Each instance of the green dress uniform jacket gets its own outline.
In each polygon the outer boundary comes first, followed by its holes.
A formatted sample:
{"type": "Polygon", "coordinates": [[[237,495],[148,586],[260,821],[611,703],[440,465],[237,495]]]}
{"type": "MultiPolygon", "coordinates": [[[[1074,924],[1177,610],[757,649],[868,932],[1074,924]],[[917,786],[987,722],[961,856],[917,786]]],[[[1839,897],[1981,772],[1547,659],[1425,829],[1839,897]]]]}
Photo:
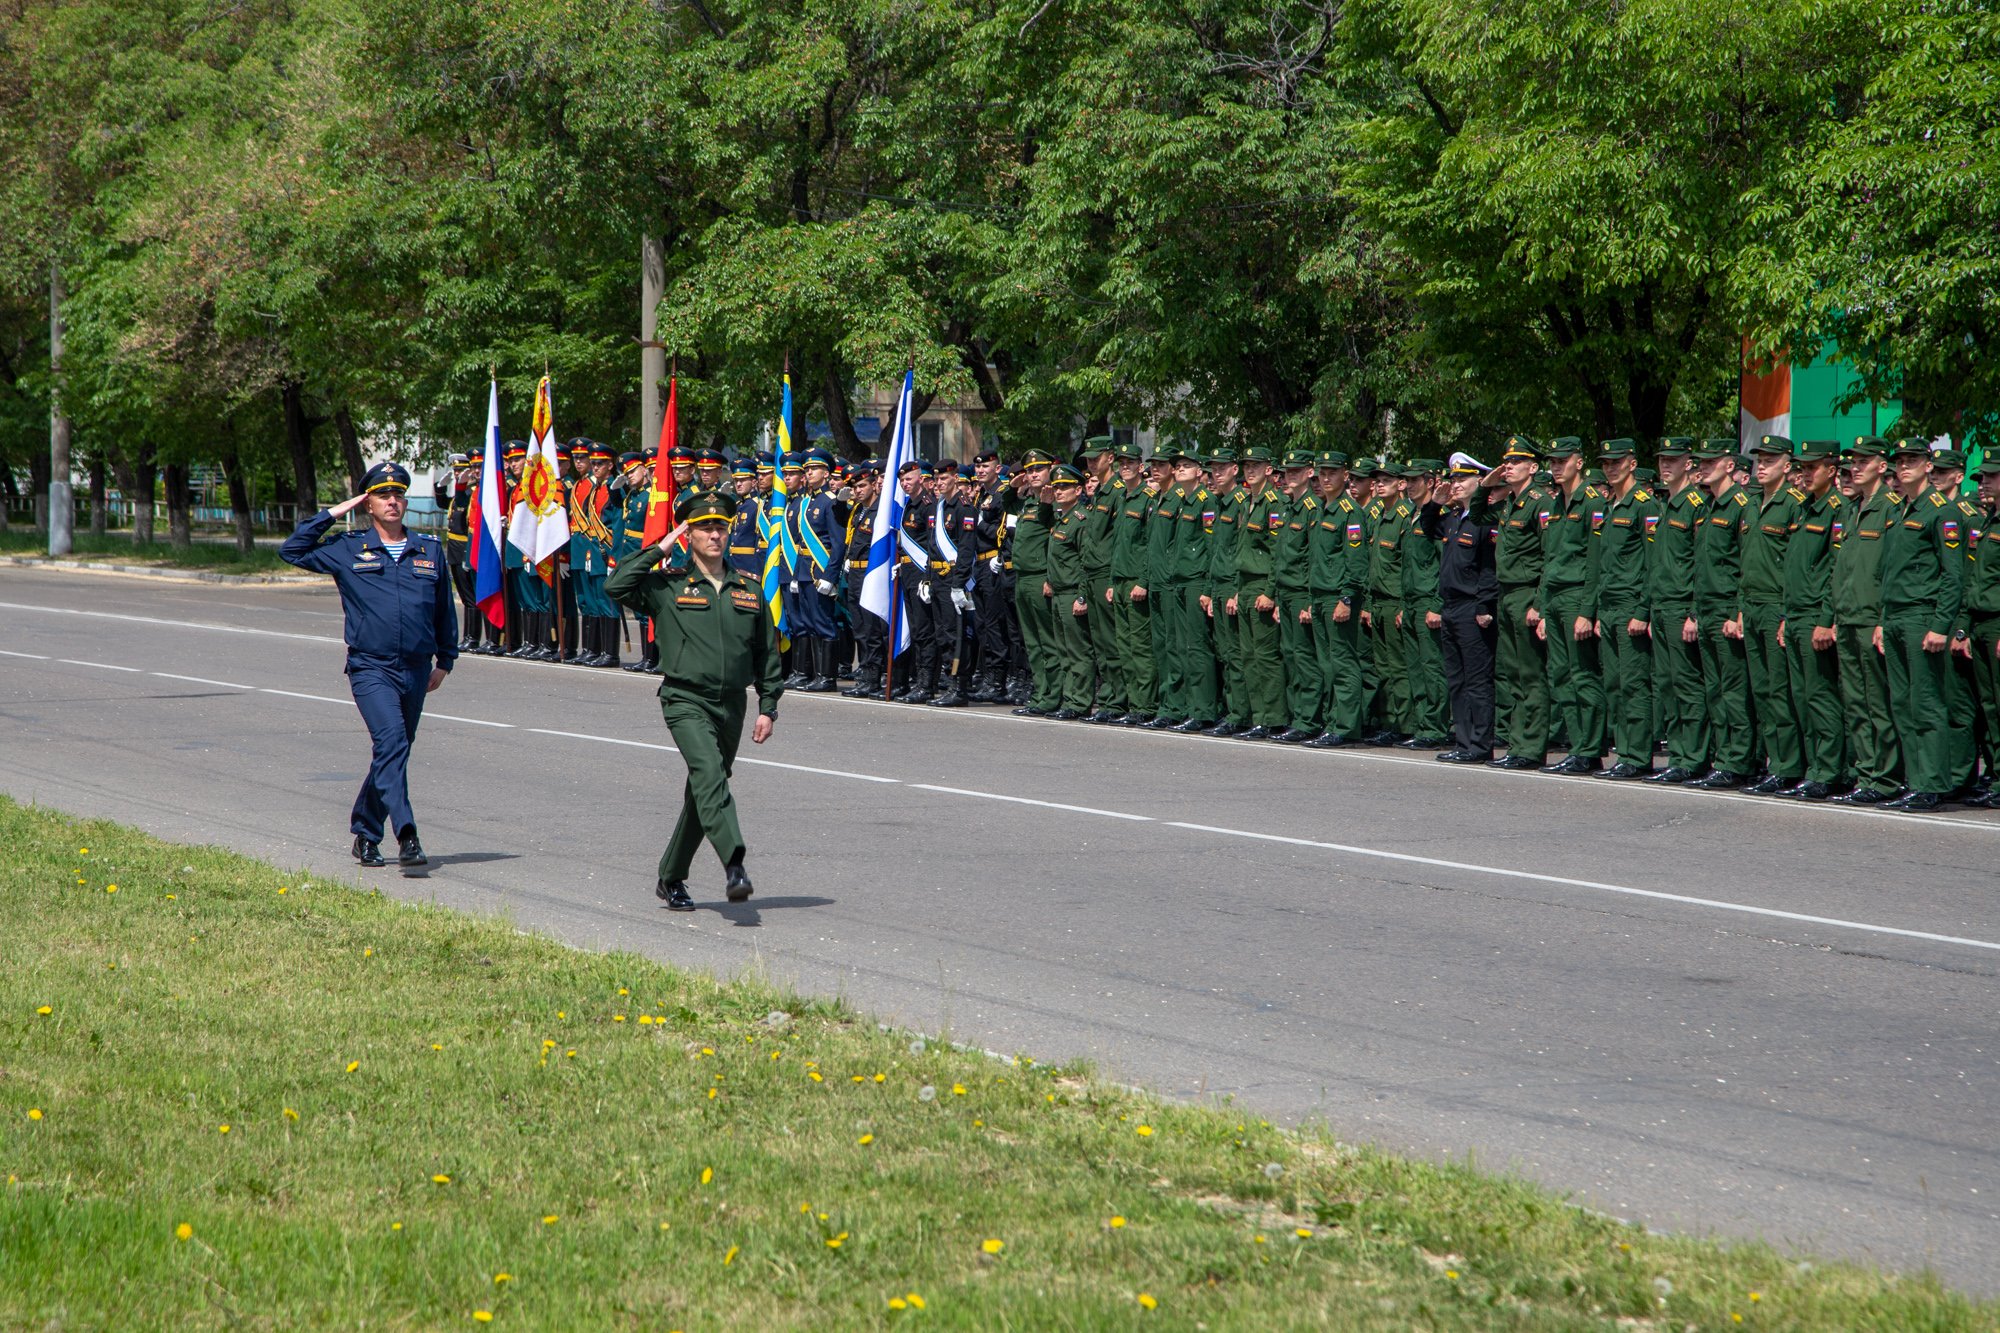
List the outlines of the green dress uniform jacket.
{"type": "Polygon", "coordinates": [[[1817,650],[1813,645],[1813,629],[1833,627],[1832,587],[1835,547],[1850,507],[1839,491],[1832,489],[1818,498],[1802,490],[1795,490],[1797,523],[1784,548],[1784,587],[1782,609],[1785,638],[1784,653],[1806,780],[1830,785],[1841,781],[1847,767],[1846,726],[1840,695],[1837,646],[1817,650]]]}
{"type": "Polygon", "coordinates": [[[1149,628],[1154,670],[1156,715],[1177,722],[1185,720],[1180,641],[1182,637],[1180,604],[1185,590],[1176,579],[1173,557],[1173,539],[1188,488],[1176,480],[1154,497],[1145,530],[1144,573],[1138,582],[1146,588],[1151,606],[1149,628]]]}
{"type": "Polygon", "coordinates": [[[1059,657],[1057,701],[1061,710],[1088,711],[1092,701],[1095,671],[1086,615],[1075,614],[1074,603],[1089,596],[1082,549],[1087,526],[1093,521],[1093,509],[1080,499],[1068,512],[1058,517],[1050,532],[1048,582],[1053,590],[1051,616],[1059,657]]]}
{"type": "Polygon", "coordinates": [[[1659,727],[1667,742],[1669,766],[1697,774],[1709,761],[1711,741],[1703,683],[1700,642],[1683,639],[1684,623],[1695,615],[1696,542],[1711,505],[1698,485],[1689,484],[1660,500],[1660,514],[1650,542],[1648,589],[1655,669],[1655,696],[1659,727]]]}
{"type": "Polygon", "coordinates": [[[1401,585],[1399,597],[1403,615],[1401,634],[1409,696],[1406,728],[1418,737],[1442,738],[1451,733],[1451,717],[1440,643],[1441,631],[1428,628],[1427,614],[1442,614],[1443,604],[1439,585],[1442,556],[1440,541],[1425,533],[1419,509],[1406,499],[1402,504],[1412,512],[1402,526],[1401,585]]]}
{"type": "Polygon", "coordinates": [[[1925,651],[1921,644],[1925,634],[1952,636],[1962,604],[1967,533],[1957,505],[1927,485],[1910,497],[1885,536],[1881,575],[1883,595],[1883,649],[1893,718],[1904,758],[1907,785],[1913,790],[1942,796],[1953,788],[1951,719],[1948,701],[1951,668],[1949,651],[1925,651]]]}
{"type": "Polygon", "coordinates": [[[1213,649],[1220,669],[1223,719],[1237,727],[1247,726],[1249,713],[1248,690],[1242,666],[1240,614],[1229,614],[1226,603],[1237,594],[1238,582],[1236,563],[1244,516],[1250,504],[1249,490],[1240,484],[1213,496],[1214,516],[1208,523],[1208,570],[1204,592],[1211,597],[1211,609],[1208,618],[1213,649]]]}
{"type": "Polygon", "coordinates": [[[1252,725],[1281,730],[1285,721],[1284,667],[1275,612],[1257,610],[1255,603],[1259,596],[1276,599],[1275,572],[1277,533],[1284,523],[1288,500],[1280,488],[1268,482],[1243,508],[1237,548],[1236,571],[1237,622],[1252,725]]]}
{"type": "Polygon", "coordinates": [[[1774,492],[1751,495],[1753,513],[1741,531],[1741,562],[1739,594],[1751,698],[1766,766],[1773,776],[1793,783],[1803,778],[1804,757],[1788,668],[1776,634],[1782,618],[1784,549],[1796,529],[1804,493],[1793,486],[1782,486],[1774,492]]]}
{"type": "Polygon", "coordinates": [[[1008,519],[1012,527],[1011,547],[1014,573],[1014,606],[1034,687],[1027,706],[1044,712],[1056,709],[1063,669],[1059,656],[1051,599],[1042,592],[1049,573],[1050,532],[1054,517],[1053,506],[1037,497],[1031,498],[1014,491],[1008,502],[1008,519]]]}
{"type": "Polygon", "coordinates": [[[1837,521],[1830,587],[1830,605],[1837,636],[1838,677],[1848,745],[1848,765],[1857,787],[1888,796],[1898,791],[1901,755],[1889,703],[1887,666],[1873,643],[1874,630],[1883,620],[1880,573],[1887,530],[1900,521],[1901,499],[1883,485],[1870,498],[1849,505],[1843,517],[1837,521]]]}
{"type": "Polygon", "coordinates": [[[1285,715],[1292,729],[1318,735],[1324,707],[1322,680],[1310,620],[1305,617],[1311,606],[1310,583],[1310,547],[1321,509],[1319,498],[1309,490],[1286,498],[1281,524],[1274,534],[1273,584],[1279,607],[1278,623],[1281,655],[1284,662],[1286,685],[1285,715]]]}
{"type": "Polygon", "coordinates": [[[1595,619],[1596,597],[1593,585],[1592,532],[1603,520],[1607,498],[1596,486],[1584,482],[1566,497],[1558,487],[1549,498],[1543,523],[1543,570],[1536,605],[1545,623],[1548,678],[1553,707],[1565,724],[1570,754],[1593,760],[1603,756],[1606,737],[1605,706],[1599,642],[1594,638],[1577,640],[1574,629],[1577,618],[1595,619]]]}
{"type": "Polygon", "coordinates": [[[1113,597],[1110,608],[1124,691],[1122,704],[1131,714],[1150,719],[1157,707],[1157,666],[1152,643],[1153,602],[1151,596],[1134,600],[1133,588],[1145,586],[1148,570],[1147,529],[1159,497],[1147,487],[1121,487],[1111,525],[1109,584],[1113,597]]]}
{"type": "Polygon", "coordinates": [[[1357,735],[1362,725],[1367,701],[1364,674],[1365,649],[1359,612],[1364,597],[1369,545],[1366,516],[1351,494],[1346,493],[1322,502],[1310,545],[1308,583],[1313,611],[1314,648],[1321,676],[1321,718],[1326,730],[1345,738],[1357,735]],[[1345,604],[1349,618],[1338,623],[1334,619],[1335,608],[1345,604]]]}
{"type": "Polygon", "coordinates": [[[1518,495],[1500,494],[1491,504],[1496,532],[1495,569],[1500,591],[1496,612],[1496,733],[1511,755],[1540,764],[1548,748],[1550,723],[1546,677],[1546,647],[1526,621],[1526,612],[1536,604],[1543,564],[1541,527],[1551,499],[1546,489],[1531,483],[1518,495]]]}
{"type": "Polygon", "coordinates": [[[1602,521],[1594,525],[1592,583],[1596,609],[1594,617],[1603,632],[1598,647],[1604,681],[1608,735],[1620,763],[1650,769],[1656,734],[1653,689],[1653,634],[1630,632],[1633,620],[1650,623],[1651,542],[1660,517],[1660,503],[1649,487],[1635,484],[1622,499],[1609,492],[1604,495],[1602,521]]]}
{"type": "Polygon", "coordinates": [[[1966,540],[1967,560],[1961,622],[1969,643],[1971,656],[1967,671],[1980,724],[1977,733],[1982,739],[1981,757],[1987,775],[2000,774],[2000,658],[1996,658],[1996,643],[2000,643],[2000,515],[1991,509],[1978,509],[1971,519],[1973,526],[1966,540]]]}
{"type": "MultiPolygon", "coordinates": [[[[1218,497],[1200,480],[1175,486],[1181,495],[1170,522],[1161,524],[1166,533],[1169,598],[1173,606],[1172,634],[1180,692],[1172,715],[1186,721],[1211,722],[1218,717],[1212,621],[1202,608],[1199,599],[1207,592],[1211,555],[1211,526],[1218,510],[1218,497]]],[[[1217,616],[1228,622],[1218,605],[1217,616]]]]}

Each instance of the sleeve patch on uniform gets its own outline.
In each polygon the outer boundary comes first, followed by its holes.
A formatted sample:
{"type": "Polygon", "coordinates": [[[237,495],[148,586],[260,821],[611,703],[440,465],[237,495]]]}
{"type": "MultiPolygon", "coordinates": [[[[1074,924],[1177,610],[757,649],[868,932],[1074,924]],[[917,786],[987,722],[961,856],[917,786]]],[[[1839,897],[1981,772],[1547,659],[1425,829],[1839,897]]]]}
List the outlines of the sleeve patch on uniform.
{"type": "Polygon", "coordinates": [[[756,593],[740,589],[732,589],[731,594],[732,601],[739,609],[756,610],[759,604],[759,598],[756,593]]]}

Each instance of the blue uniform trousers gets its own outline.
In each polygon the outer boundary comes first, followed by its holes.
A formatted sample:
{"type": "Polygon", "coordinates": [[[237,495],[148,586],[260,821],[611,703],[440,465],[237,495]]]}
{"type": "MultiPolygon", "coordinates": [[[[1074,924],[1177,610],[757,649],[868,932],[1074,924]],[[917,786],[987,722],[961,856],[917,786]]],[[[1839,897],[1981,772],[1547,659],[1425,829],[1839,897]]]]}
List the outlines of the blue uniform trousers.
{"type": "Polygon", "coordinates": [[[354,804],[350,819],[351,832],[373,841],[382,842],[386,831],[398,837],[416,824],[407,791],[407,763],[420,718],[433,666],[432,657],[387,658],[350,655],[347,666],[351,692],[371,735],[373,749],[370,769],[354,804]]]}

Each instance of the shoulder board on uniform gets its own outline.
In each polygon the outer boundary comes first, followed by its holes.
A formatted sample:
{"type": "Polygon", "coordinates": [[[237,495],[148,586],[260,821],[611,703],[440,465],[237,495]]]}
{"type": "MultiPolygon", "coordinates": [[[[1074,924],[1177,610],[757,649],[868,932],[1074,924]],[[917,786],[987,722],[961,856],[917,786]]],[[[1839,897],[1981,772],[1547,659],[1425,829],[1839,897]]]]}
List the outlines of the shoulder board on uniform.
{"type": "Polygon", "coordinates": [[[1931,491],[1929,495],[1930,500],[1934,507],[1943,508],[1948,502],[1944,497],[1935,491],[1931,491]]]}
{"type": "Polygon", "coordinates": [[[1632,498],[1635,502],[1642,503],[1650,502],[1654,498],[1651,492],[1644,487],[1639,487],[1633,493],[1632,498]]]}
{"type": "Polygon", "coordinates": [[[1841,509],[1846,502],[1843,496],[1836,490],[1830,490],[1827,495],[1828,508],[1833,509],[1841,509]]]}
{"type": "Polygon", "coordinates": [[[1703,495],[1698,489],[1691,488],[1686,492],[1690,504],[1694,507],[1699,507],[1708,502],[1703,495]]]}
{"type": "Polygon", "coordinates": [[[1194,492],[1194,497],[1199,501],[1205,501],[1212,497],[1204,486],[1198,486],[1194,492]]]}
{"type": "Polygon", "coordinates": [[[1788,486],[1785,491],[1791,498],[1798,502],[1803,502],[1807,501],[1808,497],[1802,489],[1794,486],[1788,486]]]}
{"type": "Polygon", "coordinates": [[[1738,507],[1746,507],[1749,503],[1748,498],[1743,489],[1739,487],[1732,490],[1731,494],[1735,502],[1738,507]]]}
{"type": "Polygon", "coordinates": [[[1967,499],[1961,497],[1955,502],[1963,515],[1969,518],[1979,517],[1981,511],[1967,499]]]}

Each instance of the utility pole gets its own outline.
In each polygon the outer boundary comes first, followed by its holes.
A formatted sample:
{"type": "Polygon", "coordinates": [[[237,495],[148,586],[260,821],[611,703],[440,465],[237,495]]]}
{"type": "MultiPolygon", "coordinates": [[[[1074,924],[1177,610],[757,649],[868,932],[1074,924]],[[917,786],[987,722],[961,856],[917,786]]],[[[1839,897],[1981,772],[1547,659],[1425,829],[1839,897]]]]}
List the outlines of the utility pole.
{"type": "Polygon", "coordinates": [[[71,481],[71,423],[62,404],[62,363],[65,326],[61,310],[65,294],[59,261],[52,259],[50,267],[51,442],[51,473],[48,500],[48,552],[52,557],[72,554],[74,514],[71,481]]]}
{"type": "Polygon", "coordinates": [[[649,233],[642,238],[641,307],[640,314],[642,355],[641,436],[638,443],[641,450],[658,442],[662,427],[663,411],[659,385],[666,372],[665,353],[658,340],[658,306],[664,295],[664,256],[659,238],[649,233]]]}

